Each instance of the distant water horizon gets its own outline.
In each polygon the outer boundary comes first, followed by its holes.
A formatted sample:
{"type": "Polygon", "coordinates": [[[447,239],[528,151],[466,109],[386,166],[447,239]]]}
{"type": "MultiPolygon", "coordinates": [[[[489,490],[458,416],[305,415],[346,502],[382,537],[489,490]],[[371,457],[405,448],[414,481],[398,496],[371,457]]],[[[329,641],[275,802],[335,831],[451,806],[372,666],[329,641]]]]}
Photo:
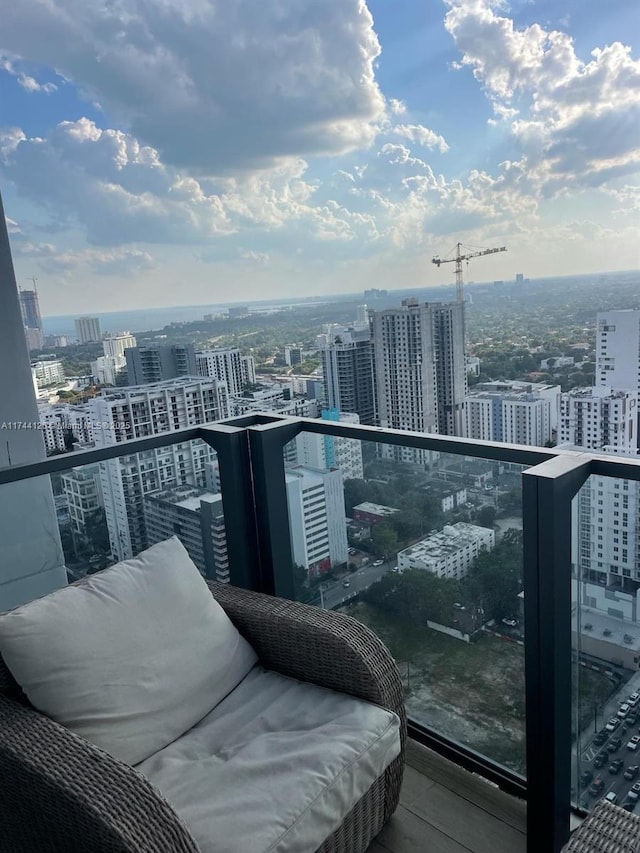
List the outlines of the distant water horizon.
{"type": "Polygon", "coordinates": [[[305,299],[276,300],[195,305],[188,305],[109,312],[96,312],[89,314],[42,315],[45,335],[64,336],[76,340],[75,320],[81,316],[93,316],[99,318],[102,332],[118,332],[122,331],[141,332],[160,330],[172,323],[189,322],[201,320],[205,314],[226,311],[235,305],[247,305],[250,311],[270,307],[276,308],[280,307],[284,308],[293,305],[309,305],[325,303],[333,300],[342,301],[351,295],[342,295],[328,298],[316,297],[305,299]]]}

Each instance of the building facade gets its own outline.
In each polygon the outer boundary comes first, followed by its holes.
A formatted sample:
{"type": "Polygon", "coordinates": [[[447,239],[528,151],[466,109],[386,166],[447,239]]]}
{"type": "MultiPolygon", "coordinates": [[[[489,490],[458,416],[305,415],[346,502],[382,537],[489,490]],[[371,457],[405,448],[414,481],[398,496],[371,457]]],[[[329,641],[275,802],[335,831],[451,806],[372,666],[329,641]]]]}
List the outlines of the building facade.
{"type": "Polygon", "coordinates": [[[536,392],[514,393],[479,391],[466,395],[466,423],[467,437],[483,441],[497,441],[522,445],[545,446],[552,438],[552,409],[557,409],[557,400],[560,391],[559,387],[554,404],[549,396],[542,396],[536,392]]]}
{"type": "MultiPolygon", "coordinates": [[[[640,401],[640,310],[615,310],[614,311],[598,312],[596,326],[596,365],[595,372],[597,385],[632,391],[640,401]]],[[[636,435],[636,447],[640,448],[640,435],[638,431],[640,412],[637,412],[635,435],[636,435]]]]}
{"type": "Polygon", "coordinates": [[[136,339],[130,332],[123,332],[115,334],[108,334],[103,337],[103,351],[105,356],[117,356],[124,357],[126,349],[136,347],[137,344],[136,339]]]}
{"type": "Polygon", "coordinates": [[[75,320],[76,335],[79,343],[82,344],[98,342],[101,340],[101,334],[100,321],[98,317],[81,316],[75,320]]]}
{"type": "Polygon", "coordinates": [[[222,494],[213,494],[203,489],[185,484],[173,488],[150,493],[144,497],[144,509],[149,545],[154,544],[176,535],[185,547],[194,563],[205,578],[229,583],[229,564],[222,498],[222,494]]]}
{"type": "Polygon", "coordinates": [[[92,373],[96,380],[97,384],[114,386],[119,384],[119,379],[127,377],[127,360],[122,356],[102,356],[90,363],[92,373]]]}
{"type": "Polygon", "coordinates": [[[373,345],[369,323],[344,328],[334,325],[326,328],[325,332],[316,338],[316,344],[320,352],[323,370],[325,403],[327,408],[357,414],[362,424],[372,425],[376,424],[375,378],[373,358],[373,345]]]}
{"type": "Polygon", "coordinates": [[[23,321],[25,327],[42,331],[43,327],[39,304],[39,298],[37,290],[19,290],[20,305],[23,321]]]}
{"type": "Polygon", "coordinates": [[[229,396],[237,397],[241,395],[245,384],[246,365],[243,370],[242,356],[238,348],[225,348],[196,352],[196,363],[197,375],[205,377],[211,377],[225,383],[228,390],[229,396]]]}
{"type": "Polygon", "coordinates": [[[609,447],[613,450],[628,450],[636,446],[637,408],[637,397],[634,391],[618,390],[605,386],[577,389],[561,394],[560,399],[558,437],[558,444],[574,445],[585,449],[598,450],[609,447]]]}
{"type": "MultiPolygon", "coordinates": [[[[117,560],[128,559],[148,546],[143,499],[149,493],[186,483],[201,487],[206,486],[205,464],[214,460],[214,451],[202,441],[191,441],[132,455],[127,455],[100,463],[101,484],[113,558],[117,560]]],[[[214,379],[188,379],[124,388],[111,392],[105,392],[90,401],[87,407],[94,423],[95,446],[111,445],[134,438],[172,432],[183,427],[199,425],[228,417],[229,411],[226,386],[214,379]]]]}
{"type": "Polygon", "coordinates": [[[129,385],[143,385],[181,377],[194,376],[198,375],[194,345],[188,344],[162,345],[153,344],[142,346],[136,346],[125,350],[127,380],[129,385]]]}
{"type": "Polygon", "coordinates": [[[65,375],[63,366],[61,361],[50,359],[52,360],[44,360],[33,362],[31,366],[39,387],[43,387],[49,385],[65,381],[65,375]]]}
{"type": "Polygon", "coordinates": [[[442,578],[460,580],[466,575],[469,568],[483,549],[490,550],[495,546],[495,534],[494,530],[463,522],[443,527],[442,531],[433,533],[411,546],[398,553],[398,566],[401,571],[413,569],[427,570],[442,578]]]}
{"type": "Polygon", "coordinates": [[[299,465],[286,468],[285,475],[293,558],[295,564],[305,567],[310,577],[317,577],[326,573],[336,566],[346,564],[348,553],[348,545],[345,518],[343,481],[339,469],[319,469],[299,465]]]}

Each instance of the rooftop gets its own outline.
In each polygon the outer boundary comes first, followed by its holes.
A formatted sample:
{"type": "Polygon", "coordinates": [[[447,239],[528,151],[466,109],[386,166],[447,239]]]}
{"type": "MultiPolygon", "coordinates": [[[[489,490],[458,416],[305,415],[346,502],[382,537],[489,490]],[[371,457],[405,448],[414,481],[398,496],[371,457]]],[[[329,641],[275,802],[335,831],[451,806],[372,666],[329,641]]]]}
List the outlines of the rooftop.
{"type": "Polygon", "coordinates": [[[400,552],[398,556],[402,555],[415,559],[438,559],[444,556],[455,553],[465,546],[475,543],[486,538],[488,534],[493,534],[494,530],[465,522],[458,522],[454,524],[445,526],[442,531],[435,532],[400,552]]]}

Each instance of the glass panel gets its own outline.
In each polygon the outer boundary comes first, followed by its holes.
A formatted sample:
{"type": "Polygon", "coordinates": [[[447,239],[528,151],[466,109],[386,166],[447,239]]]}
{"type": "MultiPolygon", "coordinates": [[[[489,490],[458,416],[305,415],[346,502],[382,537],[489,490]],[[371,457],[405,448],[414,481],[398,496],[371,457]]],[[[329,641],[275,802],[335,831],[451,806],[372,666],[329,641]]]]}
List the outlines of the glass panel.
{"type": "Polygon", "coordinates": [[[376,443],[303,433],[284,448],[289,516],[297,597],[326,608],[343,610],[371,626],[390,648],[404,678],[409,716],[524,776],[525,770],[524,718],[525,714],[521,478],[522,466],[448,454],[428,453],[376,443]]]}
{"type": "Polygon", "coordinates": [[[638,606],[640,571],[637,531],[638,513],[638,482],[592,475],[573,501],[572,557],[573,639],[575,670],[573,716],[572,788],[574,801],[584,808],[592,808],[601,797],[613,792],[619,803],[632,810],[636,809],[637,796],[633,786],[640,781],[640,671],[640,612],[638,606]]]}
{"type": "Polygon", "coordinates": [[[0,528],[5,525],[3,554],[15,562],[14,583],[5,571],[8,582],[0,586],[0,611],[48,592],[55,588],[134,556],[153,544],[175,535],[182,541],[203,577],[229,582],[229,563],[217,455],[204,441],[196,440],[171,445],[98,463],[73,467],[55,474],[0,487],[0,528]],[[34,576],[29,583],[19,579],[34,576]],[[13,543],[10,528],[15,532],[13,543]]]}

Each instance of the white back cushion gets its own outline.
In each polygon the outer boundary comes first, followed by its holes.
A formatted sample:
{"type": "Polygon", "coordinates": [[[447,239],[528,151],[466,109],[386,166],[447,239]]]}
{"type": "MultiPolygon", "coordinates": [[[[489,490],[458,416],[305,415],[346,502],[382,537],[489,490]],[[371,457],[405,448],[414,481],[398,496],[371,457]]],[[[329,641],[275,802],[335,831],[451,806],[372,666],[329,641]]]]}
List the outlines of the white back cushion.
{"type": "Polygon", "coordinates": [[[0,653],[33,706],[126,763],[134,765],[170,743],[199,721],[241,681],[258,659],[253,649],[242,637],[215,600],[181,542],[175,536],[128,560],[0,616],[0,653]]]}

